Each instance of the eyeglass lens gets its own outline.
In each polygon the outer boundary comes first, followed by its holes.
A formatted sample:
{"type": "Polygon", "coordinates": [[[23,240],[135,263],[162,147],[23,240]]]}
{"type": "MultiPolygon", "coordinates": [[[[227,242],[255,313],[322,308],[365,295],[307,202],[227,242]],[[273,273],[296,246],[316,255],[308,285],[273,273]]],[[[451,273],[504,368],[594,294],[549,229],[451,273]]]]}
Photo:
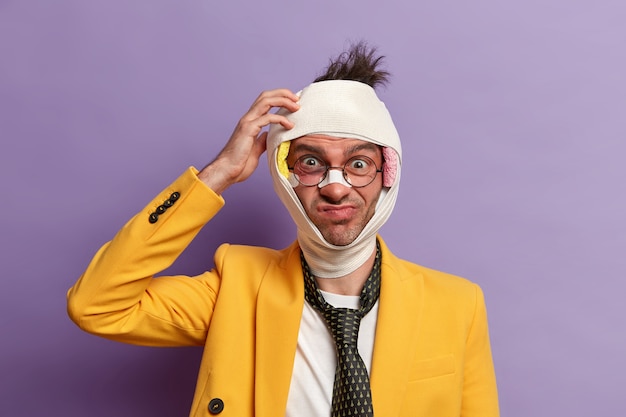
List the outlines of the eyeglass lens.
{"type": "Polygon", "coordinates": [[[325,178],[329,169],[342,169],[345,180],[351,185],[355,187],[362,187],[371,183],[375,177],[378,171],[376,164],[371,158],[364,156],[355,156],[349,159],[343,167],[330,167],[322,160],[312,155],[305,155],[297,159],[293,167],[293,172],[299,182],[306,186],[313,186],[322,182],[325,178]]]}

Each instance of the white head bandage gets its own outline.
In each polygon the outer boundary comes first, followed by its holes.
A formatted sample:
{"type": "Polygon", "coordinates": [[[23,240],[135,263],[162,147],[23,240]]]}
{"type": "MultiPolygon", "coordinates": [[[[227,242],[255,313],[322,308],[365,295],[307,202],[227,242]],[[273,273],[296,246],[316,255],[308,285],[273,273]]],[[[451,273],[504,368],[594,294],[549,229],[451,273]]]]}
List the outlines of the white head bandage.
{"type": "MultiPolygon", "coordinates": [[[[268,163],[273,180],[275,190],[295,221],[298,231],[298,240],[311,270],[316,277],[325,278],[334,278],[343,276],[355,270],[365,262],[375,249],[376,233],[389,217],[396,201],[400,179],[401,149],[400,140],[390,115],[385,106],[378,98],[373,88],[363,83],[345,80],[333,80],[313,83],[298,93],[300,109],[292,114],[283,108],[278,112],[294,123],[294,129],[288,130],[277,124],[271,125],[267,141],[268,163]],[[285,153],[279,152],[280,144],[311,134],[318,134],[342,138],[358,139],[374,143],[381,146],[386,160],[393,159],[393,168],[386,170],[388,176],[378,202],[375,213],[357,238],[347,246],[332,245],[325,240],[318,229],[309,219],[293,188],[297,183],[285,175],[285,153]]],[[[334,182],[336,174],[342,175],[339,171],[330,170],[325,181],[334,182]]]]}

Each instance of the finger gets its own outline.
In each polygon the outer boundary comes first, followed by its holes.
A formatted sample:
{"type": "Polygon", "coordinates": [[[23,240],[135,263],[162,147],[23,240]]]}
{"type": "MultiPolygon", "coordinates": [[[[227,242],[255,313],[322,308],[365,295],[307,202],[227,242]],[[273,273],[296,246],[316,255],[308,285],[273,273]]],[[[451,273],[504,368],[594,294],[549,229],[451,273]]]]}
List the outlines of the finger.
{"type": "Polygon", "coordinates": [[[268,113],[255,120],[254,124],[257,128],[261,129],[266,126],[273,124],[278,124],[282,125],[286,129],[291,129],[295,126],[293,122],[286,118],[285,116],[273,113],[268,113]]]}
{"type": "Polygon", "coordinates": [[[256,138],[264,127],[273,124],[279,124],[286,129],[291,129],[295,126],[294,123],[287,119],[285,116],[273,113],[267,113],[253,120],[247,121],[242,121],[232,137],[241,137],[256,138]]]}
{"type": "Polygon", "coordinates": [[[255,100],[251,106],[250,110],[253,108],[264,107],[268,105],[276,107],[285,104],[289,107],[292,103],[296,103],[299,101],[299,97],[291,91],[287,89],[277,89],[273,90],[268,90],[261,93],[255,100]]]}
{"type": "Polygon", "coordinates": [[[300,108],[299,103],[289,98],[282,96],[274,96],[270,97],[266,97],[256,102],[242,118],[246,120],[251,120],[261,116],[269,112],[273,108],[283,108],[291,112],[295,112],[300,108]]]}
{"type": "Polygon", "coordinates": [[[283,88],[278,89],[268,90],[262,92],[257,98],[255,102],[262,100],[266,98],[275,97],[285,97],[295,102],[299,101],[299,97],[290,90],[283,88]]]}

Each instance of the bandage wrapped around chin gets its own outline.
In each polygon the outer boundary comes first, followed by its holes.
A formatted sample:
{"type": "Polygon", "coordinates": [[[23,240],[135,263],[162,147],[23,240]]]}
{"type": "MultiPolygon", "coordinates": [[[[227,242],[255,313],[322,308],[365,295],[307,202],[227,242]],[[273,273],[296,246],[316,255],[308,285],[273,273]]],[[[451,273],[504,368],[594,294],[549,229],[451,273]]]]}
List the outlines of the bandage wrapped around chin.
{"type": "Polygon", "coordinates": [[[298,93],[300,109],[293,113],[281,108],[278,112],[294,123],[294,128],[289,130],[275,124],[270,127],[267,143],[268,163],[276,192],[297,225],[299,244],[313,274],[321,278],[337,278],[354,271],[366,261],[375,249],[377,232],[389,217],[394,207],[398,192],[401,168],[401,146],[399,137],[390,115],[383,102],[379,100],[373,88],[363,83],[345,80],[330,80],[311,84],[298,93]],[[342,138],[358,139],[380,145],[383,153],[383,188],[374,215],[354,241],[344,247],[329,244],[308,217],[294,190],[296,182],[289,180],[291,174],[287,167],[286,158],[288,154],[290,141],[310,134],[316,134],[342,138]]]}

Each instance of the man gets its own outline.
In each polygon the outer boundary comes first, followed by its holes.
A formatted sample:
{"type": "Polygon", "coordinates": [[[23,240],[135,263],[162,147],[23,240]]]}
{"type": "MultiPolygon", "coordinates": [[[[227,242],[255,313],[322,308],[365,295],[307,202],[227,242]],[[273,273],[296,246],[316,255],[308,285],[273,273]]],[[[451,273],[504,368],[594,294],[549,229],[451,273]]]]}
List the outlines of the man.
{"type": "Polygon", "coordinates": [[[72,319],[85,331],[127,343],[158,346],[200,345],[205,347],[190,415],[255,416],[440,416],[491,417],[499,414],[483,297],[480,288],[469,281],[400,260],[390,252],[377,232],[392,212],[398,191],[402,160],[400,141],[390,115],[372,88],[386,80],[387,73],[378,68],[382,58],[362,42],[337,58],[320,78],[297,94],[283,88],[262,93],[241,119],[219,156],[199,172],[191,167],[120,230],[111,242],[104,244],[68,295],[68,310],[72,319]],[[167,268],[223,205],[221,194],[233,184],[248,179],[266,149],[275,190],[297,224],[297,241],[282,250],[224,244],[215,253],[215,269],[195,277],[152,277],[167,268]]]}

